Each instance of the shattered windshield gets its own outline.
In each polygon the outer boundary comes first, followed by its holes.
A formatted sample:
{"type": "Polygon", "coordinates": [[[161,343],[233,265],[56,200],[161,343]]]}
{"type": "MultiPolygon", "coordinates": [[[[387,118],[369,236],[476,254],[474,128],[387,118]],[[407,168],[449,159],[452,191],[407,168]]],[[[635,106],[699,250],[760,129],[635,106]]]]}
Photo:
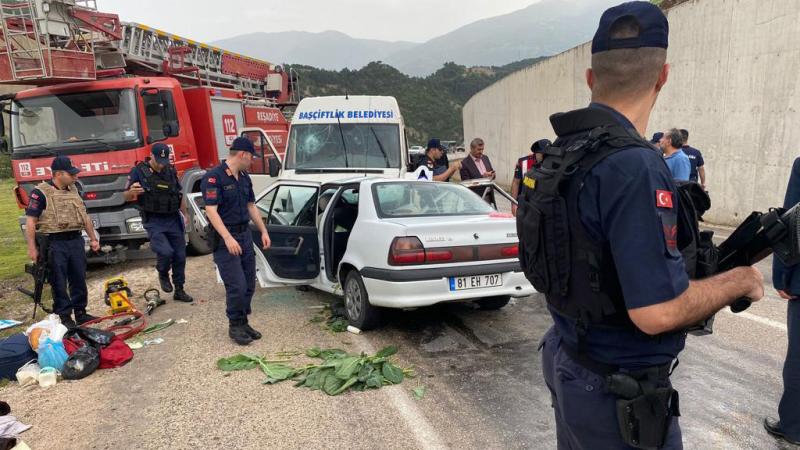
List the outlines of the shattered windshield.
{"type": "Polygon", "coordinates": [[[122,89],[60,94],[18,99],[14,101],[12,109],[16,114],[12,114],[13,148],[15,153],[35,152],[44,148],[48,150],[77,148],[97,150],[98,146],[111,150],[124,146],[126,148],[140,141],[137,118],[134,93],[132,89],[122,89]]]}
{"type": "Polygon", "coordinates": [[[399,126],[394,124],[341,123],[328,124],[292,125],[286,156],[286,169],[361,168],[383,169],[383,168],[400,168],[400,141],[399,126]]]}

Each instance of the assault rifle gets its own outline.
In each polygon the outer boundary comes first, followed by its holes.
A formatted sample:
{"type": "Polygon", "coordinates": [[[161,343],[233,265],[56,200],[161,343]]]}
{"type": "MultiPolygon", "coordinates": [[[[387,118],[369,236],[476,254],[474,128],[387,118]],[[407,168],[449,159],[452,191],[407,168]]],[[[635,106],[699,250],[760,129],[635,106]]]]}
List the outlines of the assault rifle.
{"type": "Polygon", "coordinates": [[[41,234],[36,234],[36,245],[38,254],[36,262],[25,264],[25,272],[33,276],[34,286],[33,292],[18,286],[18,290],[32,299],[34,303],[33,317],[35,320],[36,309],[39,307],[48,314],[53,312],[51,309],[45,307],[42,303],[42,296],[44,285],[48,282],[49,272],[49,262],[50,256],[49,239],[47,235],[41,234]]]}
{"type": "MultiPolygon", "coordinates": [[[[718,272],[723,272],[739,266],[749,266],[757,263],[773,253],[787,266],[794,265],[800,263],[800,203],[789,209],[777,208],[772,209],[767,213],[753,212],[724,242],[719,245],[718,272]]],[[[750,307],[751,301],[744,297],[735,301],[730,307],[734,313],[742,312],[750,307]]]]}

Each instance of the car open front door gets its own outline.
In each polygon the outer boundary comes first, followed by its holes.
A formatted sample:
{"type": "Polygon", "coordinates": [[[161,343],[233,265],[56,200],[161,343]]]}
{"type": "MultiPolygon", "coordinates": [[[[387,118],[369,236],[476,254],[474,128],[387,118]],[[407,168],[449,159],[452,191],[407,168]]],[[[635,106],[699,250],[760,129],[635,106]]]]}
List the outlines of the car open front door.
{"type": "Polygon", "coordinates": [[[257,200],[256,205],[268,230],[271,240],[271,246],[267,251],[260,248],[261,237],[257,227],[251,223],[254,243],[258,249],[256,256],[264,270],[259,280],[263,287],[270,287],[312,284],[319,274],[320,266],[320,258],[318,234],[316,224],[318,209],[317,205],[319,186],[311,184],[294,184],[286,182],[276,184],[257,200]]]}

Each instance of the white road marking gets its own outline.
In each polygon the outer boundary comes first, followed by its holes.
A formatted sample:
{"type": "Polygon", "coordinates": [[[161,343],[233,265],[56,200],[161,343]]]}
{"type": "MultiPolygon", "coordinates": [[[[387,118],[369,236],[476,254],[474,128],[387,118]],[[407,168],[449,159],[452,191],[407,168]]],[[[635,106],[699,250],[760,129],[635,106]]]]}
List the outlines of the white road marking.
{"type": "MultiPolygon", "coordinates": [[[[414,435],[421,449],[426,449],[435,450],[448,448],[443,442],[438,434],[403,389],[381,389],[380,391],[386,394],[394,407],[403,419],[408,427],[414,435]]],[[[373,354],[377,351],[367,339],[365,336],[353,336],[357,340],[357,345],[361,351],[369,354],[373,354]]]]}
{"type": "Polygon", "coordinates": [[[783,323],[747,312],[733,313],[729,308],[725,308],[724,311],[731,315],[749,320],[781,330],[784,332],[787,332],[787,325],[783,323]]]}

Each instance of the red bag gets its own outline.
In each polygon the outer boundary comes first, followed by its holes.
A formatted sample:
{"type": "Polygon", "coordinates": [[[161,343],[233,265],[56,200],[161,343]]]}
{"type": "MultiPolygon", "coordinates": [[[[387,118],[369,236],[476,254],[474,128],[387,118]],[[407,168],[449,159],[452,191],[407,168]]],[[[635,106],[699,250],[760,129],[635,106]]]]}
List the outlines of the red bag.
{"type": "Polygon", "coordinates": [[[100,350],[100,363],[99,368],[103,369],[120,367],[124,365],[132,359],[134,355],[133,351],[128,346],[125,342],[118,337],[115,336],[109,345],[100,350]]]}
{"type": "MultiPolygon", "coordinates": [[[[127,344],[118,337],[115,336],[109,345],[100,349],[99,353],[100,357],[100,362],[99,369],[104,369],[120,367],[124,365],[132,359],[134,355],[133,351],[129,348],[127,344]]],[[[67,354],[71,354],[83,345],[87,345],[84,341],[72,338],[65,338],[63,341],[67,354]]]]}

